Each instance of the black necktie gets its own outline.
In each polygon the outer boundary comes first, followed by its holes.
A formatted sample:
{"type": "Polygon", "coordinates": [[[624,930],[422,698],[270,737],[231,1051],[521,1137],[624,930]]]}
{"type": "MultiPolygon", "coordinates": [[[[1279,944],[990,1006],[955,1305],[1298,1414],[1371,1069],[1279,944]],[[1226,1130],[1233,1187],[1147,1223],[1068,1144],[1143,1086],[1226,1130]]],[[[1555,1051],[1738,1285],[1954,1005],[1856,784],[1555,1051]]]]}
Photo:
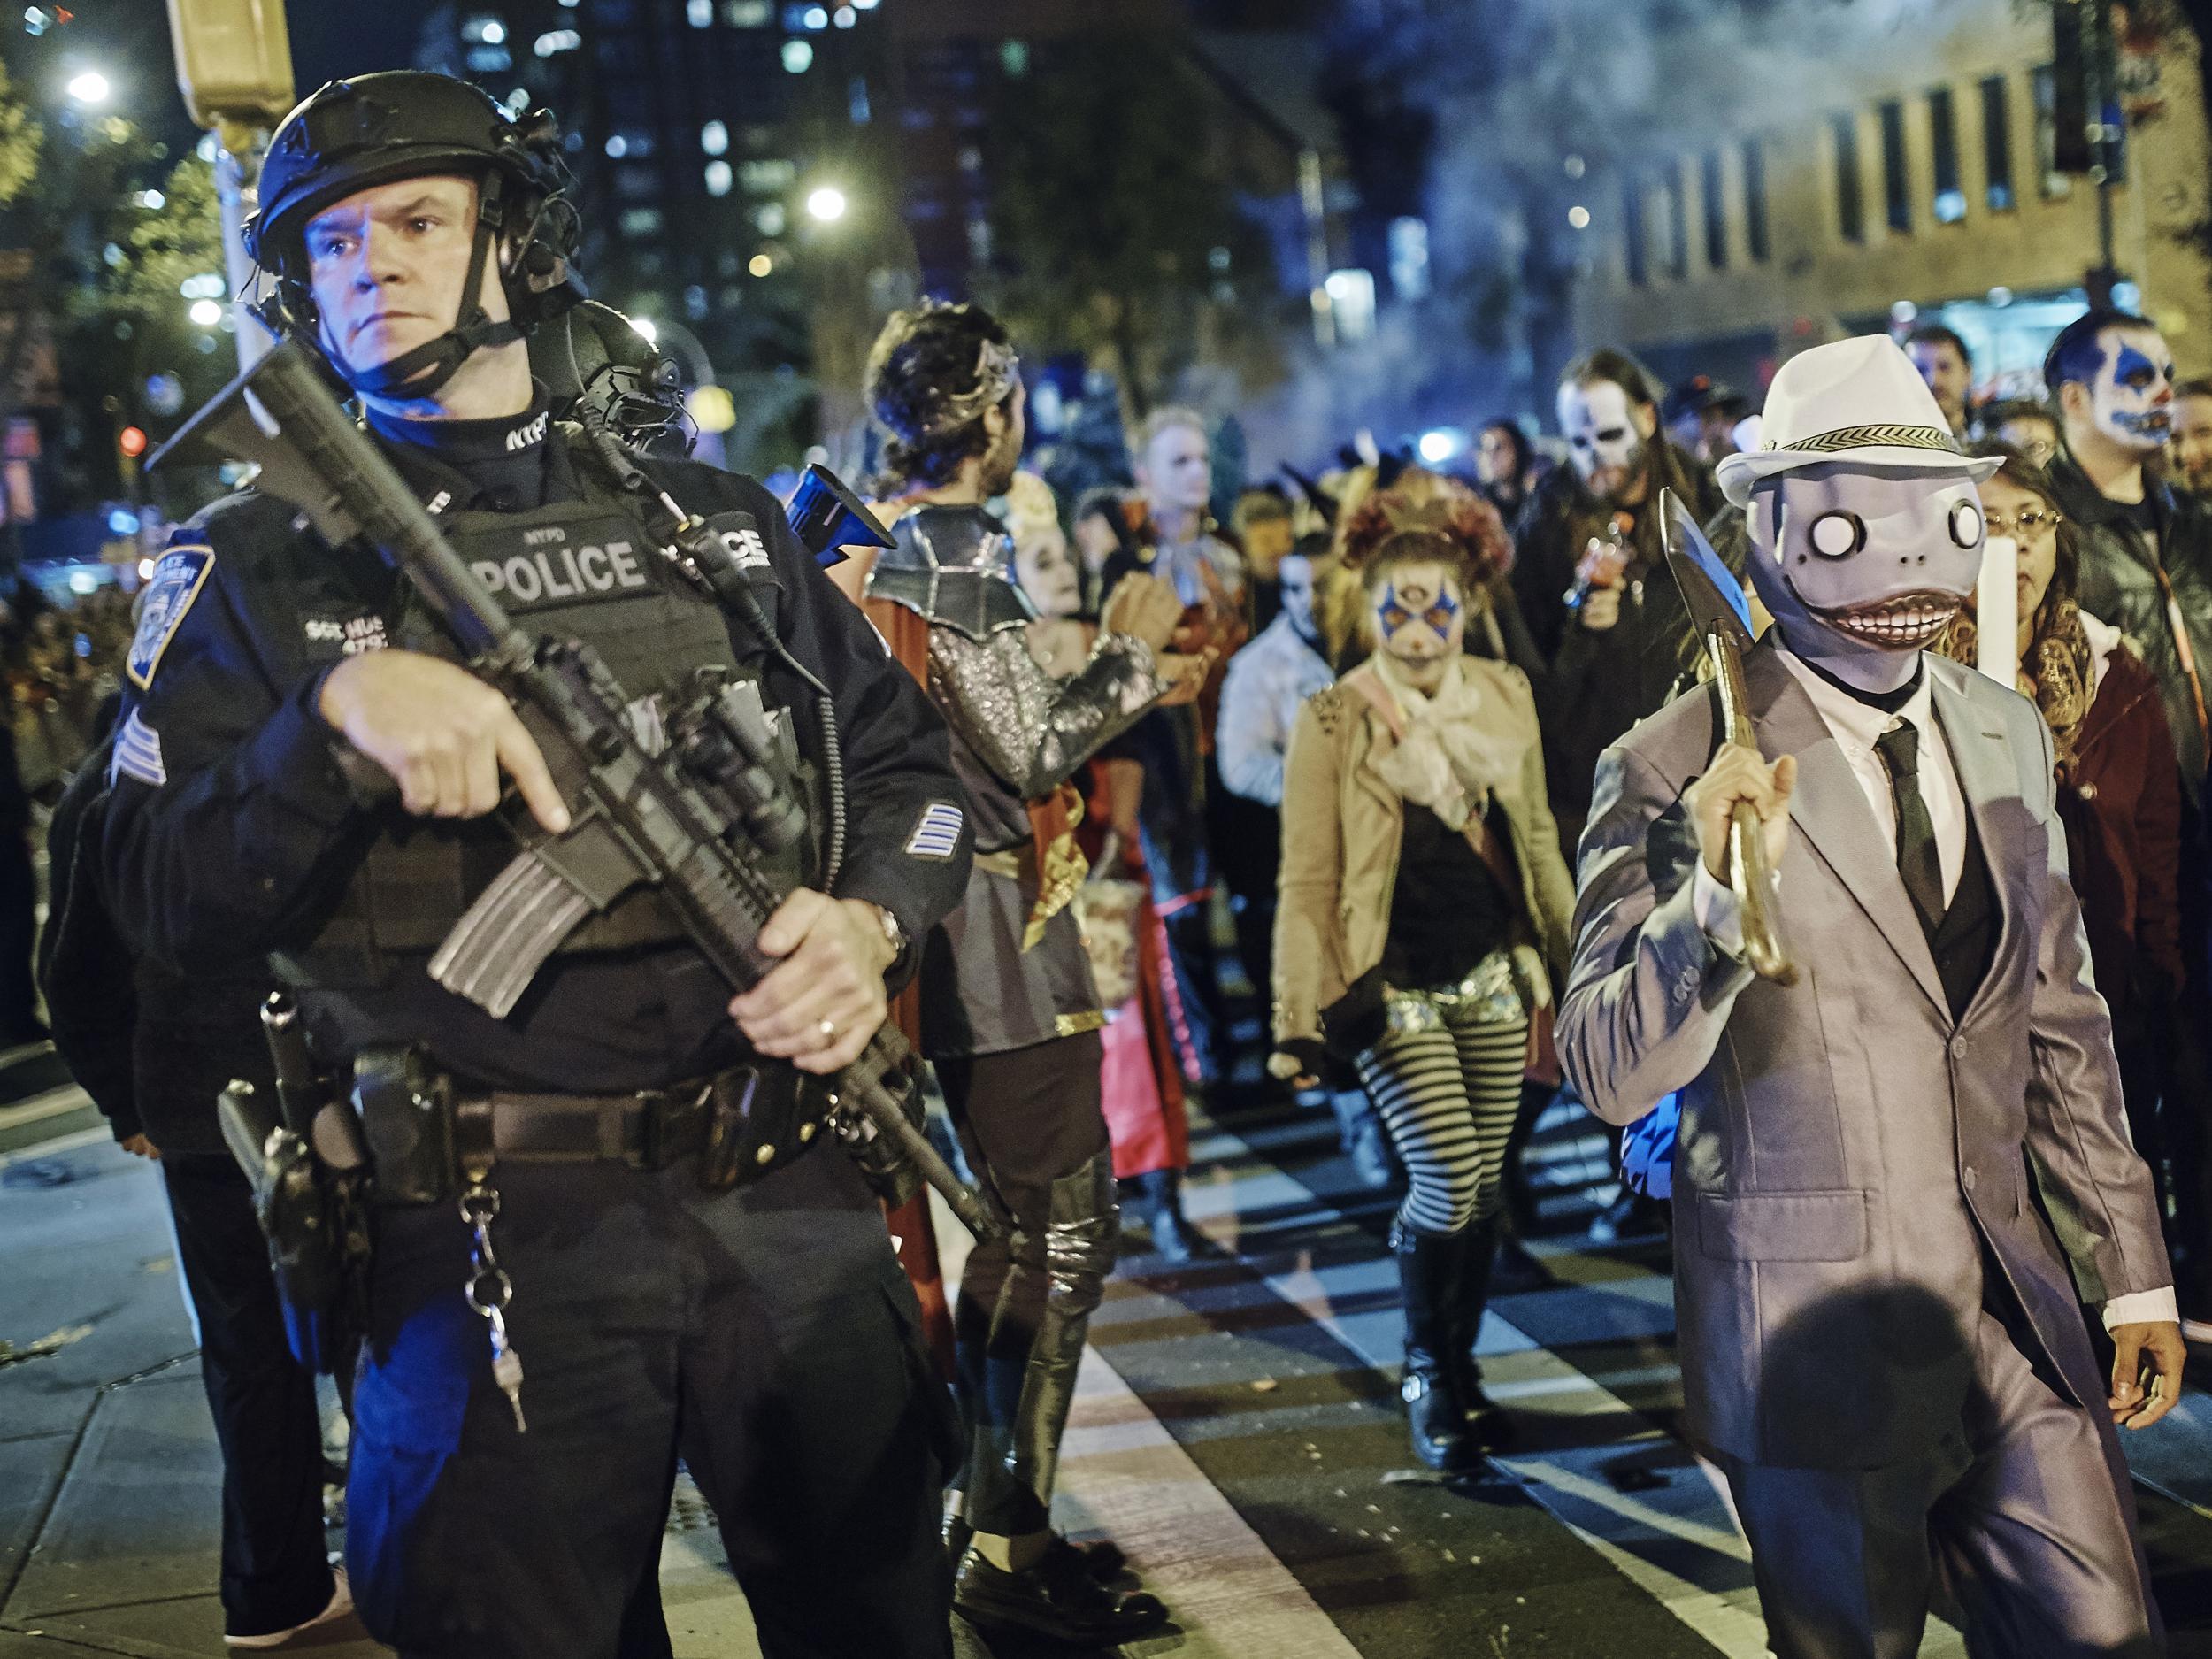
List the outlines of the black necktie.
{"type": "Polygon", "coordinates": [[[1912,723],[1901,719],[1877,740],[1876,747],[1890,775],[1896,817],[1898,868],[1927,938],[1932,942],[1945,913],[1942,871],[1931,817],[1917,780],[1917,733],[1912,723]]]}

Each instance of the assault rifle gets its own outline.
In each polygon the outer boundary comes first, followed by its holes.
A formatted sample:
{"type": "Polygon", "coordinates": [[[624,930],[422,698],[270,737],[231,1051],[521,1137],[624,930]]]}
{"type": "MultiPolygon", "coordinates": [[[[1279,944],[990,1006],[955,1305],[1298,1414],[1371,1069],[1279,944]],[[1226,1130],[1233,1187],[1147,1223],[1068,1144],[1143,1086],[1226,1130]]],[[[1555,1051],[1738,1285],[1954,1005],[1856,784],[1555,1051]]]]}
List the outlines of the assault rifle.
{"type": "MultiPolygon", "coordinates": [[[[624,717],[629,700],[595,651],[580,641],[531,636],[518,627],[386,459],[349,418],[298,346],[281,342],[201,411],[153,458],[216,457],[257,465],[257,488],[300,507],[333,546],[360,537],[398,564],[442,619],[472,672],[507,694],[541,750],[572,820],[565,833],[548,835],[511,801],[506,820],[523,847],[431,960],[434,978],[503,1018],[545,959],[575,926],[641,885],[657,889],[711,964],[733,987],[750,987],[776,965],[757,945],[761,927],[787,894],[770,874],[757,843],[788,838],[804,826],[802,808],[776,781],[779,736],[748,681],[712,687],[666,720],[667,747],[649,753],[624,717]]],[[[959,1181],[907,1111],[916,1067],[912,1051],[895,1027],[883,1026],[857,1061],[829,1080],[836,1129],[864,1164],[887,1152],[934,1187],[979,1240],[1000,1235],[1004,1227],[979,1194],[959,1181]]],[[[703,561],[724,554],[704,574],[744,612],[750,597],[712,533],[687,516],[676,528],[680,545],[703,561]]]]}

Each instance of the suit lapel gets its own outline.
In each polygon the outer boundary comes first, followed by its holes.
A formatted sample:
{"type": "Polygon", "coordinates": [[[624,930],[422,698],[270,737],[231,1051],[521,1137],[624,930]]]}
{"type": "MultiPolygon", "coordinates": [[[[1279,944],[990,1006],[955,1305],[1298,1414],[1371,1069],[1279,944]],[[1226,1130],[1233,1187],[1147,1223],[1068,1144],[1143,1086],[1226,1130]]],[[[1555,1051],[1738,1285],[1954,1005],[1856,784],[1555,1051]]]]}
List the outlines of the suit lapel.
{"type": "MultiPolygon", "coordinates": [[[[2020,802],[2020,773],[1998,718],[1976,708],[1962,682],[1967,671],[1948,672],[1952,665],[1931,659],[1934,710],[1947,741],[1962,792],[1981,844],[2001,918],[1991,964],[2000,962],[2019,923],[2022,897],[2011,879],[2017,861],[2003,856],[2001,804],[2020,802]]],[[[1992,972],[1970,1000],[1969,1011],[1996,975],[1992,972]]]]}
{"type": "MultiPolygon", "coordinates": [[[[1793,821],[1844,886],[1947,1021],[1949,1008],[1934,958],[1863,790],[1839,746],[1774,647],[1763,644],[1748,655],[1745,665],[1751,708],[1762,752],[1770,761],[1786,753],[1796,755],[1799,771],[1790,808],[1793,821]]],[[[1786,888],[1779,903],[1786,925],[1789,901],[1786,888]]]]}

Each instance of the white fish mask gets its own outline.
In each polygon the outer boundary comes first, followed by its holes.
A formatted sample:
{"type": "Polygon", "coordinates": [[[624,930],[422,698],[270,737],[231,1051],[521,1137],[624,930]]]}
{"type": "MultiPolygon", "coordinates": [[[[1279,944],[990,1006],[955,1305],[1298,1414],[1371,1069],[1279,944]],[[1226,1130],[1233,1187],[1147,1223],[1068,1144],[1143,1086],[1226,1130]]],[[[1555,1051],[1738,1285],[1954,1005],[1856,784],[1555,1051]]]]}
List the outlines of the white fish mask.
{"type": "Polygon", "coordinates": [[[1748,506],[1752,580],[1791,649],[1856,683],[1876,684],[1893,676],[1879,659],[1912,656],[1934,639],[1970,597],[1979,574],[1985,529],[1977,486],[1960,472],[1869,469],[1838,461],[1778,474],[1760,483],[1748,506]]]}

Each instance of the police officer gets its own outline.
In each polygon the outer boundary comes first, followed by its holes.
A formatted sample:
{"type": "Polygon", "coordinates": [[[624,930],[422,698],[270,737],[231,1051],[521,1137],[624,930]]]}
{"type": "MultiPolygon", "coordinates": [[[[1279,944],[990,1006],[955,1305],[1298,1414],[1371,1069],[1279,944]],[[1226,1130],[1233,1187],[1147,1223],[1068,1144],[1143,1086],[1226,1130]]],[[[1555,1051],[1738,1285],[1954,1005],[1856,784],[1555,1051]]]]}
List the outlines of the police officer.
{"type": "Polygon", "coordinates": [[[756,681],[809,763],[787,781],[841,808],[842,829],[794,849],[805,880],[759,935],[774,971],[735,998],[653,895],[634,893],[572,933],[510,1015],[497,1019],[429,978],[429,954],[514,850],[493,813],[506,780],[547,830],[569,820],[541,755],[504,698],[465,671],[411,588],[373,548],[327,545],[279,501],[246,489],[201,513],[159,560],[127,666],[131,685],[101,854],[116,908],[146,951],[186,972],[265,951],[297,993],[320,1058],[349,1065],[377,1157],[366,1336],[357,1379],[348,1563],[363,1622],[405,1655],[602,1655],[625,1650],[624,1609],[649,1594],[678,1453],[715,1510],[767,1655],[942,1655],[949,1651],[948,1592],[936,1533],[943,1474],[958,1445],[876,1202],[852,1163],[818,1137],[825,1078],[856,1057],[886,1015],[886,979],[964,891],[971,843],[943,725],[857,613],[828,586],[758,484],[685,462],[647,461],[640,493],[584,434],[551,425],[523,335],[570,302],[574,221],[550,117],[514,120],[477,88],[432,73],[396,72],[325,85],[290,114],[273,137],[248,245],[277,280],[276,319],[349,384],[382,449],[525,628],[591,642],[626,691],[641,734],[703,673],[756,681]],[[684,582],[657,533],[657,494],[717,525],[768,618],[767,638],[684,582]],[[489,1330],[464,1290],[487,1246],[512,1279],[503,1328],[526,1375],[495,1367],[489,1330]],[[497,1212],[472,1229],[451,1202],[464,1178],[437,1156],[447,1132],[473,1148],[497,1212]],[[701,1147],[735,1102],[745,1151],[733,1188],[704,1186],[701,1147]]]}

